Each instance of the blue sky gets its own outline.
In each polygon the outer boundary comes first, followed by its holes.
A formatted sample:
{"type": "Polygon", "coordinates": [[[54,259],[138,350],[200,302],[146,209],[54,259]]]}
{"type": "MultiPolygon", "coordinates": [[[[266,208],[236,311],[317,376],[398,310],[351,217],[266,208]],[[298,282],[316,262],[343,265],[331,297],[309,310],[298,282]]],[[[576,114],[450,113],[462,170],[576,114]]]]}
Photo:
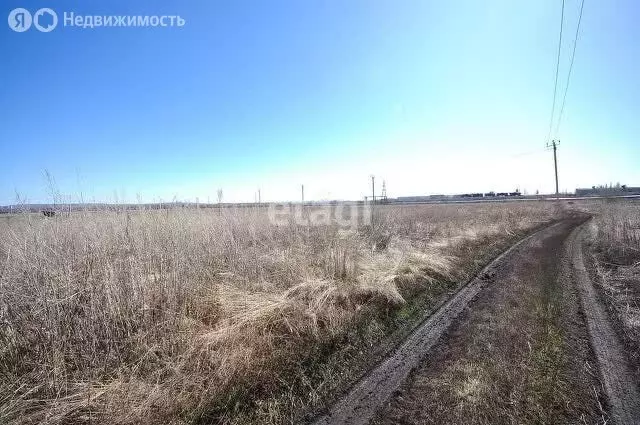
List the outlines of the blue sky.
{"type": "MultiPolygon", "coordinates": [[[[307,199],[360,198],[367,193],[370,174],[387,181],[389,196],[516,189],[549,192],[554,188],[552,154],[544,150],[551,108],[561,1],[390,0],[222,1],[136,1],[48,2],[11,0],[1,3],[5,18],[12,9],[51,7],[59,16],[59,26],[50,33],[11,31],[5,19],[0,35],[2,93],[0,97],[0,205],[14,202],[17,194],[33,203],[52,199],[44,170],[54,177],[56,190],[73,200],[134,201],[216,199],[216,189],[223,188],[226,201],[252,201],[259,187],[264,200],[297,199],[301,182],[306,185],[307,199]],[[82,15],[181,15],[187,23],[181,28],[79,28],[62,26],[64,11],[82,15]]],[[[560,190],[611,182],[640,185],[639,103],[640,95],[640,4],[634,0],[586,1],[574,67],[560,132],[560,190]]],[[[563,92],[580,4],[579,0],[566,0],[564,41],[559,82],[559,101],[563,92]]]]}

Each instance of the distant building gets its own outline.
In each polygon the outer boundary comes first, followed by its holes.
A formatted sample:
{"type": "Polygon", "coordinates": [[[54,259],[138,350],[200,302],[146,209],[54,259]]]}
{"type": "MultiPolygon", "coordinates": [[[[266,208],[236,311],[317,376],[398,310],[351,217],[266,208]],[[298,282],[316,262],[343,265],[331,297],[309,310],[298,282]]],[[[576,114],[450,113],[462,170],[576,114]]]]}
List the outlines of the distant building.
{"type": "Polygon", "coordinates": [[[640,195],[640,187],[629,187],[625,185],[618,185],[602,186],[592,186],[592,188],[578,188],[575,192],[576,196],[604,196],[627,195],[640,195]]]}

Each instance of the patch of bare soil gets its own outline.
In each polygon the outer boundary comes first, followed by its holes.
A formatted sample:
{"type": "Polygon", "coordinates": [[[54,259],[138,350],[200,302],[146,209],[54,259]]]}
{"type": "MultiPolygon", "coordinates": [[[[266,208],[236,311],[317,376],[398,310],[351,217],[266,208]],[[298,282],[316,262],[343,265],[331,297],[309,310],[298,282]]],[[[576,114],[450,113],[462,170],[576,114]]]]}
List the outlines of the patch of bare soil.
{"type": "Polygon", "coordinates": [[[570,231],[585,218],[563,221],[525,239],[493,262],[455,296],[414,331],[395,353],[366,376],[317,423],[322,424],[362,424],[370,422],[377,409],[393,396],[392,400],[376,419],[376,423],[563,423],[580,422],[595,423],[602,421],[604,413],[599,402],[599,388],[586,328],[580,314],[576,295],[572,285],[558,285],[558,279],[566,280],[566,271],[562,266],[563,243],[570,231]],[[411,370],[420,365],[407,384],[403,385],[411,370]],[[440,340],[448,328],[450,333],[440,340]]]}

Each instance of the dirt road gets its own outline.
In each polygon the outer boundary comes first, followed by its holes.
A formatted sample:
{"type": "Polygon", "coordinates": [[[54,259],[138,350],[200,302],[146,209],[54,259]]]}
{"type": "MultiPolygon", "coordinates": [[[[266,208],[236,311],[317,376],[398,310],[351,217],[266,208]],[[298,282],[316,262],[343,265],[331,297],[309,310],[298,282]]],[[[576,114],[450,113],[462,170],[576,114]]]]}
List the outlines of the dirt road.
{"type": "Polygon", "coordinates": [[[395,352],[367,375],[323,417],[317,420],[316,424],[364,424],[371,423],[398,424],[459,423],[482,424],[515,423],[610,423],[627,424],[640,423],[637,385],[627,371],[626,355],[613,333],[582,263],[580,227],[587,217],[575,217],[546,228],[523,240],[495,260],[447,303],[415,330],[395,352]]]}

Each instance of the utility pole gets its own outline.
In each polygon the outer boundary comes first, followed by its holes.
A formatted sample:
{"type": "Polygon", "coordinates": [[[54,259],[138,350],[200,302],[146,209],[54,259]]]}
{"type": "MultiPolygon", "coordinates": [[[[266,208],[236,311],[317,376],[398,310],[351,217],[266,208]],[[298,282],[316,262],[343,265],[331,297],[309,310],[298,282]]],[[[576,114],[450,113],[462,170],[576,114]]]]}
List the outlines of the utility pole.
{"type": "Polygon", "coordinates": [[[302,205],[304,208],[304,184],[302,184],[301,187],[301,197],[302,205]]]}
{"type": "Polygon", "coordinates": [[[559,198],[558,172],[557,163],[557,147],[560,143],[560,140],[552,140],[551,144],[547,144],[547,147],[552,147],[553,151],[554,160],[555,182],[555,190],[556,198],[559,198]]]}

